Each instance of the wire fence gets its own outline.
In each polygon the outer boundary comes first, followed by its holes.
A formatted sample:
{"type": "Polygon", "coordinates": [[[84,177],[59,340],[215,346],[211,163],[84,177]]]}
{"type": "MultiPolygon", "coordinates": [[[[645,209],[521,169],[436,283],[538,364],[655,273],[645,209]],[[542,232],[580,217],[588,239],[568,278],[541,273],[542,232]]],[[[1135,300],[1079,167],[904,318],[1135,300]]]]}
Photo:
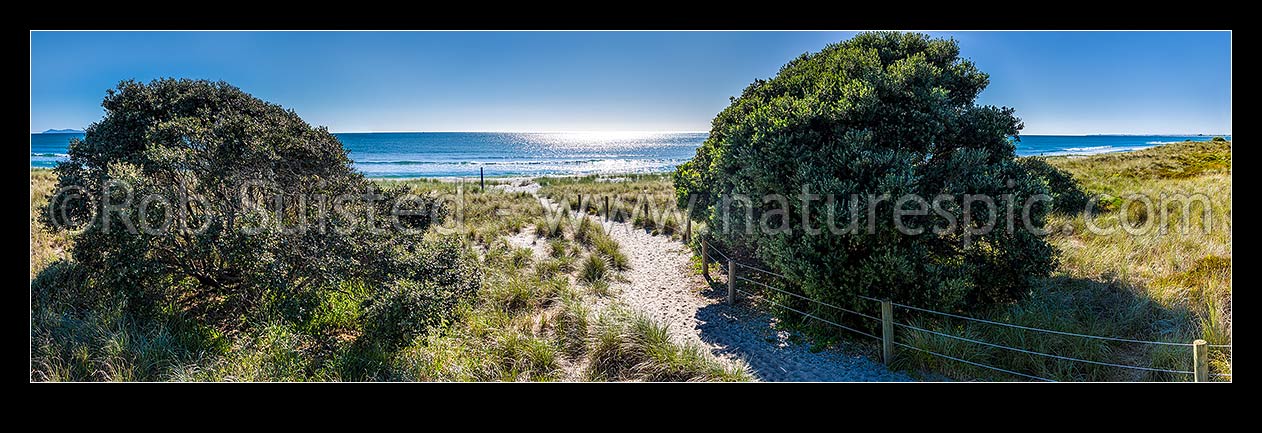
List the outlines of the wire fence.
{"type": "Polygon", "coordinates": [[[1046,333],[1093,339],[1131,343],[1190,347],[1194,344],[1188,343],[1166,342],[1127,339],[1075,333],[1037,328],[975,318],[916,307],[897,303],[891,303],[895,306],[911,310],[960,319],[989,324],[1013,328],[1046,333]]]}
{"type": "Polygon", "coordinates": [[[1062,360],[1114,367],[1138,370],[1178,374],[1194,374],[1194,371],[1186,371],[1162,369],[1127,365],[1082,359],[1005,346],[968,338],[925,329],[900,323],[896,323],[894,325],[900,327],[939,336],[986,346],[1021,353],[1062,360]]]}
{"type": "Polygon", "coordinates": [[[715,253],[733,266],[728,272],[729,288],[734,291],[829,325],[881,341],[886,347],[886,356],[891,353],[890,348],[894,346],[906,348],[933,356],[1003,373],[1035,380],[1053,382],[1052,379],[1002,368],[929,350],[893,340],[893,331],[895,327],[987,347],[1051,359],[1116,368],[1167,374],[1194,375],[1198,381],[1205,377],[1217,377],[1232,378],[1230,373],[1208,373],[1204,358],[1195,360],[1197,371],[1178,370],[1114,363],[1079,358],[1002,345],[932,330],[894,321],[888,309],[893,307],[962,320],[1035,332],[1103,341],[1173,347],[1194,347],[1199,344],[1205,349],[1232,349],[1230,344],[1185,343],[1143,340],[1084,334],[1025,326],[942,312],[856,294],[859,299],[880,303],[885,310],[884,318],[856,311],[789,291],[760,281],[734,274],[737,267],[788,280],[785,275],[733,260],[702,237],[698,237],[708,259],[718,263],[723,263],[713,258],[715,253]],[[872,334],[781,303],[762,295],[737,288],[732,282],[733,278],[826,308],[879,322],[890,330],[882,332],[890,338],[872,334]]]}

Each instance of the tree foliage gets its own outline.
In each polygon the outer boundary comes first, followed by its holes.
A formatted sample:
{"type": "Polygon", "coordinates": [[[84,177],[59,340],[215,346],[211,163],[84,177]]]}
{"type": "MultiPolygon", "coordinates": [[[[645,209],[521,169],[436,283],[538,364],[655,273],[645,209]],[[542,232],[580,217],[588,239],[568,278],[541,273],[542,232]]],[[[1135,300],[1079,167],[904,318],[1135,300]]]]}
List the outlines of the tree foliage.
{"type": "MultiPolygon", "coordinates": [[[[475,272],[451,273],[415,266],[416,249],[424,243],[421,231],[444,214],[430,197],[408,197],[403,189],[380,189],[354,170],[339,140],[322,127],[311,127],[292,111],[260,100],[224,82],[164,79],[146,84],[128,81],[109,91],[103,102],[106,117],[86,129],[84,140],[71,142],[68,160],[55,168],[62,192],[51,199],[45,215],[51,227],[78,229],[72,257],[88,271],[94,288],[121,294],[131,312],[144,314],[166,308],[190,312],[224,329],[236,328],[261,315],[299,321],[309,314],[319,291],[340,290],[347,284],[362,284],[388,296],[400,284],[465,286],[478,277],[475,272]],[[411,214],[397,220],[392,218],[397,203],[411,214]]],[[[440,266],[460,270],[467,259],[457,256],[440,266]]],[[[447,242],[441,248],[458,248],[447,242]]]]}
{"type": "Polygon", "coordinates": [[[1052,198],[1052,210],[1058,214],[1071,215],[1086,211],[1090,198],[1082,188],[1079,182],[1073,178],[1072,174],[1048,163],[1044,157],[1028,157],[1017,160],[1021,165],[1033,175],[1044,180],[1047,184],[1049,194],[1052,198]]]}
{"type": "MultiPolygon", "coordinates": [[[[912,33],[879,32],[862,34],[791,61],[769,80],[755,80],[713,120],[710,134],[693,159],[678,167],[674,177],[681,208],[695,195],[694,217],[706,219],[713,234],[737,254],[750,255],[790,278],[812,298],[847,305],[859,294],[892,298],[902,302],[946,308],[1014,299],[1026,290],[1029,277],[1047,274],[1053,262],[1053,251],[1041,236],[1022,229],[1021,216],[1029,197],[1047,193],[1046,183],[1016,162],[1014,142],[1022,125],[1012,109],[975,105],[975,99],[988,83],[988,76],[962,57],[956,42],[912,33]],[[947,226],[938,212],[902,218],[907,226],[925,229],[919,236],[899,233],[891,217],[896,200],[907,193],[931,200],[940,193],[956,197],[956,206],[944,205],[940,215],[950,214],[958,223],[953,231],[935,232],[932,227],[947,226]],[[875,204],[870,232],[861,219],[857,233],[839,234],[826,229],[830,215],[836,226],[846,227],[852,204],[863,210],[883,193],[892,198],[875,204]],[[962,194],[984,194],[993,198],[997,210],[972,205],[972,222],[964,224],[962,194]],[[769,192],[797,198],[803,191],[836,198],[788,205],[758,199],[769,192]],[[722,198],[736,193],[755,198],[751,204],[722,198]],[[982,223],[996,215],[995,229],[981,234],[982,223]],[[806,228],[824,229],[819,235],[809,234],[806,228]],[[784,230],[759,230],[763,224],[784,230]],[[752,209],[753,219],[742,217],[752,209]]],[[[1033,225],[1041,229],[1047,210],[1046,203],[1033,202],[1030,212],[1033,225]]]]}

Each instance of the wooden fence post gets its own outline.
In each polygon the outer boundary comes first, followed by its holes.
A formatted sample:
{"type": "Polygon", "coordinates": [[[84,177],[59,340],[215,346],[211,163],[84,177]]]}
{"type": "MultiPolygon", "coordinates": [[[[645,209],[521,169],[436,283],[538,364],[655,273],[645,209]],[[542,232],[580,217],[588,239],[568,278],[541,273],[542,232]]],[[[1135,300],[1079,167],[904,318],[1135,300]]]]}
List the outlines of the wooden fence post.
{"type": "Polygon", "coordinates": [[[1194,378],[1196,382],[1206,382],[1210,381],[1208,370],[1208,349],[1207,342],[1202,339],[1196,339],[1193,343],[1194,378]]]}
{"type": "Polygon", "coordinates": [[[479,167],[480,169],[480,188],[483,192],[485,189],[485,182],[484,171],[484,167],[479,167]]]}
{"type": "Polygon", "coordinates": [[[587,213],[584,211],[586,210],[583,205],[582,195],[580,192],[578,195],[578,212],[581,214],[579,215],[587,213]]]}
{"type": "Polygon", "coordinates": [[[684,239],[687,243],[691,241],[692,228],[692,224],[690,216],[686,216],[686,227],[684,239]]]}
{"type": "Polygon", "coordinates": [[[710,276],[708,271],[709,259],[706,244],[703,239],[700,243],[701,258],[702,268],[702,273],[704,277],[709,278],[710,276]]]}
{"type": "Polygon", "coordinates": [[[607,222],[608,221],[611,220],[609,201],[609,196],[605,195],[603,199],[604,203],[605,218],[607,222]]]}
{"type": "Polygon", "coordinates": [[[888,365],[892,362],[893,356],[894,341],[893,316],[892,302],[889,299],[881,301],[882,329],[882,337],[883,359],[884,364],[888,365]]]}
{"type": "Polygon", "coordinates": [[[734,305],[736,300],[736,265],[734,260],[729,258],[728,263],[728,298],[727,300],[729,305],[734,305]]]}

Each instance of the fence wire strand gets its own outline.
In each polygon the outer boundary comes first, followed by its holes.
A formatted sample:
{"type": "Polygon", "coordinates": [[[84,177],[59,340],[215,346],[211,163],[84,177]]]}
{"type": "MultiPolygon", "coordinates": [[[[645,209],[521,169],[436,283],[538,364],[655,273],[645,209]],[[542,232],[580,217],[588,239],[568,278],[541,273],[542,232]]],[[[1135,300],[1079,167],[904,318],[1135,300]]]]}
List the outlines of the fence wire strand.
{"type": "Polygon", "coordinates": [[[894,323],[894,325],[909,329],[949,338],[1006,350],[1063,360],[1108,366],[1121,368],[1179,374],[1195,374],[1191,371],[1169,370],[1110,363],[1076,358],[1062,356],[1006,346],[986,342],[953,335],[920,328],[900,323],[894,323]]]}
{"type": "Polygon", "coordinates": [[[1189,347],[1193,345],[1189,343],[1181,343],[1150,341],[1098,336],[1081,334],[1037,328],[999,322],[942,312],[896,303],[891,303],[895,306],[917,311],[968,320],[1026,330],[1078,337],[1103,340],[1133,343],[1189,347]]]}
{"type": "Polygon", "coordinates": [[[707,242],[704,238],[700,238],[701,242],[705,243],[708,248],[708,251],[712,251],[718,254],[723,257],[725,261],[731,260],[728,256],[717,249],[712,244],[707,242]]]}
{"type": "Polygon", "coordinates": [[[1223,348],[1230,349],[1233,347],[1229,344],[1223,345],[1214,345],[1210,344],[1212,345],[1206,345],[1210,348],[1223,348]]]}
{"type": "Polygon", "coordinates": [[[884,302],[880,299],[862,295],[857,295],[855,296],[859,298],[865,300],[877,302],[884,302]]]}
{"type": "Polygon", "coordinates": [[[737,265],[745,268],[761,272],[767,274],[782,278],[789,279],[784,275],[763,269],[752,266],[738,262],[737,265]]]}
{"type": "Polygon", "coordinates": [[[815,303],[841,311],[874,320],[881,320],[880,318],[870,315],[854,311],[813,299],[794,293],[787,291],[753,280],[736,275],[736,279],[745,281],[765,287],[769,289],[815,303]]]}
{"type": "Polygon", "coordinates": [[[894,342],[895,345],[926,353],[932,355],[980,367],[1028,378],[1048,382],[1056,382],[1055,380],[999,368],[979,363],[934,352],[898,342],[894,342]]]}
{"type": "Polygon", "coordinates": [[[805,312],[783,305],[765,297],[754,294],[743,290],[737,289],[737,291],[750,297],[754,297],[802,315],[828,324],[833,326],[863,335],[880,341],[881,337],[880,337],[839,324],[826,319],[821,318],[812,314],[805,312]]]}

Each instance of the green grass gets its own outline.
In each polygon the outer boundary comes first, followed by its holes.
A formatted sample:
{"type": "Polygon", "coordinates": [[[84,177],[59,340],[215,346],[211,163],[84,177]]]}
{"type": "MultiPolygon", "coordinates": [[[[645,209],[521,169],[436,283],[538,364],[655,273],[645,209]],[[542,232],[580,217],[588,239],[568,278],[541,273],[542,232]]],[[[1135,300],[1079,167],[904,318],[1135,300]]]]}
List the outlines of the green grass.
{"type": "MultiPolygon", "coordinates": [[[[488,188],[483,192],[474,184],[421,179],[408,180],[377,180],[382,185],[401,185],[410,188],[417,194],[427,194],[446,198],[448,203],[455,203],[458,197],[462,206],[452,206],[452,215],[444,225],[448,228],[462,234],[469,240],[477,244],[485,246],[495,241],[500,236],[514,234],[533,224],[543,216],[543,209],[536,197],[524,192],[510,193],[498,188],[488,188]]],[[[487,183],[494,184],[495,180],[487,183]]]]}
{"type": "Polygon", "coordinates": [[[593,241],[593,247],[595,253],[606,260],[614,270],[621,272],[629,269],[629,258],[621,250],[620,245],[606,234],[602,234],[593,241]]]}
{"type": "Polygon", "coordinates": [[[500,310],[473,309],[461,314],[460,320],[452,326],[430,334],[401,351],[392,364],[397,380],[426,381],[553,381],[562,377],[559,362],[560,347],[555,342],[537,332],[529,314],[514,314],[500,310]]]}
{"type": "Polygon", "coordinates": [[[562,307],[555,317],[557,344],[568,357],[576,359],[586,354],[589,334],[589,323],[590,311],[579,294],[572,292],[567,292],[562,297],[562,307]]]}
{"type": "Polygon", "coordinates": [[[671,340],[666,327],[642,315],[614,306],[606,310],[595,323],[590,351],[591,366],[587,373],[590,380],[667,381],[750,381],[752,377],[747,367],[742,364],[730,366],[718,361],[697,346],[680,344],[671,340]]]}
{"type": "Polygon", "coordinates": [[[51,170],[33,168],[30,172],[30,250],[31,254],[30,263],[30,278],[34,279],[37,274],[51,263],[66,256],[72,245],[72,241],[68,232],[53,233],[46,229],[40,220],[39,212],[53,192],[57,182],[57,178],[51,170]]]}
{"type": "Polygon", "coordinates": [[[607,261],[603,258],[596,254],[590,254],[583,262],[579,277],[580,281],[590,285],[602,281],[606,281],[610,273],[609,267],[607,261]]]}
{"type": "Polygon", "coordinates": [[[685,221],[683,211],[676,206],[675,190],[669,175],[661,174],[643,175],[582,176],[576,177],[550,177],[538,179],[541,186],[540,194],[558,203],[565,203],[573,210],[583,209],[587,213],[620,222],[629,221],[635,226],[659,234],[682,238],[685,221]],[[606,198],[609,204],[606,210],[606,198]],[[581,194],[582,202],[578,202],[581,194]]]}

